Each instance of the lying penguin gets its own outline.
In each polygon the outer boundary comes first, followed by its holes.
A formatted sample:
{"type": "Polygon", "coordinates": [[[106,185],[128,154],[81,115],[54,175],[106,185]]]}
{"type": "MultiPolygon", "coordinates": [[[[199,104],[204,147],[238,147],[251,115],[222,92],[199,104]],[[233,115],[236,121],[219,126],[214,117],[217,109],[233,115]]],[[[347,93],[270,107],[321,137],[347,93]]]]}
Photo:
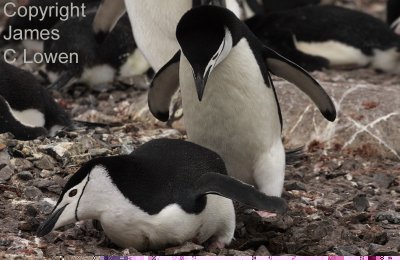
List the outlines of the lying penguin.
{"type": "Polygon", "coordinates": [[[78,57],[78,64],[72,63],[53,62],[46,64],[46,68],[49,73],[50,80],[54,82],[49,88],[59,89],[66,85],[73,78],[78,80],[91,86],[103,83],[112,82],[116,76],[127,77],[144,74],[148,70],[150,66],[136,47],[132,34],[129,18],[126,14],[120,19],[113,30],[104,42],[100,44],[95,40],[92,28],[92,23],[96,12],[90,12],[85,18],[77,17],[72,18],[64,22],[59,22],[54,28],[60,31],[60,40],[49,40],[44,42],[44,53],[77,53],[78,57]]]}
{"type": "Polygon", "coordinates": [[[400,72],[400,55],[399,51],[400,43],[399,37],[393,33],[385,23],[376,18],[364,13],[340,7],[330,6],[311,6],[280,12],[272,13],[268,15],[256,16],[245,22],[251,30],[260,40],[286,57],[308,70],[317,70],[330,67],[362,67],[369,66],[377,70],[396,74],[400,72]]]}
{"type": "Polygon", "coordinates": [[[54,100],[45,88],[43,88],[32,74],[7,63],[0,59],[0,133],[10,132],[14,135],[16,139],[27,140],[34,139],[40,136],[47,135],[53,135],[59,130],[72,124],[70,118],[67,114],[54,100]]]}
{"type": "Polygon", "coordinates": [[[116,244],[123,248],[133,247],[138,250],[156,250],[190,241],[201,243],[208,241],[222,246],[231,242],[235,228],[235,214],[232,199],[253,207],[283,213],[288,209],[285,201],[276,197],[269,197],[250,186],[227,176],[224,162],[216,153],[195,144],[180,140],[161,139],[148,142],[127,156],[104,157],[92,160],[85,164],[68,181],[50,217],[38,229],[37,236],[43,236],[58,228],[81,220],[94,219],[100,221],[105,234],[116,244]]]}
{"type": "MultiPolygon", "coordinates": [[[[6,25],[4,30],[0,35],[0,48],[11,42],[5,39],[6,38],[8,39],[10,34],[15,35],[14,30],[40,30],[50,29],[60,20],[61,16],[59,15],[50,15],[50,12],[47,12],[43,18],[41,15],[33,16],[30,20],[28,15],[22,16],[18,15],[18,13],[14,16],[9,18],[6,25]]],[[[91,10],[95,8],[100,4],[100,0],[56,0],[58,1],[50,0],[29,0],[28,3],[27,8],[39,8],[43,9],[47,8],[51,6],[58,6],[58,8],[65,8],[71,5],[78,6],[85,4],[87,11],[91,10]]],[[[41,39],[37,39],[35,40],[41,41],[41,39]]]]}
{"type": "Polygon", "coordinates": [[[391,29],[397,34],[400,35],[400,1],[398,0],[388,0],[387,5],[387,22],[389,26],[390,24],[391,29]]]}
{"type": "Polygon", "coordinates": [[[296,85],[310,97],[328,120],[334,121],[336,117],[336,110],[330,98],[317,82],[303,69],[263,45],[233,13],[226,9],[213,6],[203,6],[188,11],[179,22],[176,34],[181,50],[155,75],[149,93],[149,107],[154,116],[163,122],[169,118],[169,103],[174,92],[181,86],[184,120],[189,140],[217,152],[225,161],[229,175],[253,185],[268,195],[280,196],[283,188],[285,163],[285,153],[281,138],[282,120],[279,105],[269,72],[286,79],[296,85]]]}
{"type": "Polygon", "coordinates": [[[131,21],[134,37],[137,43],[138,47],[143,53],[147,60],[155,71],[158,71],[176,52],[179,48],[175,38],[175,32],[177,23],[184,13],[193,7],[207,4],[220,5],[225,6],[240,15],[240,9],[237,1],[233,0],[171,0],[167,1],[153,0],[125,0],[108,0],[104,0],[100,6],[93,24],[94,30],[100,42],[105,39],[122,14],[127,10],[129,16],[131,21]]]}

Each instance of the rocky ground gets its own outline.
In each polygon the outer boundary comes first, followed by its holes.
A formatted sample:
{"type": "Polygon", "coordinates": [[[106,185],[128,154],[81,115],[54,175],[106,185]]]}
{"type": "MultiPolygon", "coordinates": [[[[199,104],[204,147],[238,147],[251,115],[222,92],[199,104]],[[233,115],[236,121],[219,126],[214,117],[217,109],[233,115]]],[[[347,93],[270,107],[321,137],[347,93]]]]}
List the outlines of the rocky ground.
{"type": "MultiPolygon", "coordinates": [[[[36,229],[51,211],[66,181],[84,162],[94,157],[129,153],[143,143],[155,138],[186,138],[181,122],[172,123],[174,128],[156,121],[146,109],[146,91],[126,80],[92,89],[78,85],[74,86],[66,93],[54,93],[58,102],[72,114],[75,119],[104,123],[110,126],[59,133],[56,137],[40,139],[28,142],[17,141],[7,134],[0,135],[0,258],[13,258],[17,256],[36,258],[51,258],[58,255],[131,255],[135,254],[182,255],[281,255],[289,254],[304,255],[400,255],[400,134],[398,128],[400,121],[400,92],[399,77],[377,73],[367,69],[350,71],[336,70],[312,73],[335,99],[339,114],[337,123],[325,123],[305,96],[296,92],[292,86],[276,78],[276,82],[285,120],[284,134],[286,147],[305,145],[304,156],[287,168],[284,197],[288,201],[290,210],[286,215],[264,219],[237,206],[237,227],[233,243],[225,249],[209,251],[202,246],[190,243],[186,245],[157,252],[138,252],[134,249],[123,249],[110,245],[101,231],[90,220],[66,227],[41,238],[35,236],[36,229]]],[[[356,8],[360,7],[381,17],[383,12],[382,1],[341,1],[346,5],[356,8]]],[[[37,72],[39,68],[27,68],[37,72]]]]}

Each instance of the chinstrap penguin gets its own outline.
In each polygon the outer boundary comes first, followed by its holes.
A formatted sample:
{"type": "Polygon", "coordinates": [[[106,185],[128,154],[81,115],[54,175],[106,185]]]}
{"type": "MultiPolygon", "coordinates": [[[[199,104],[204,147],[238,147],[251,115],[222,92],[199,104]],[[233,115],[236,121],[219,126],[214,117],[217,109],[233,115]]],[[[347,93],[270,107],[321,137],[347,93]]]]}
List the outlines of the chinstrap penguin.
{"type": "Polygon", "coordinates": [[[399,53],[400,43],[399,37],[393,33],[385,23],[378,19],[362,12],[334,6],[310,6],[291,10],[256,16],[246,21],[246,23],[252,31],[260,40],[286,57],[308,70],[317,70],[332,67],[364,67],[369,66],[377,70],[396,74],[400,73],[399,53]]]}
{"type": "Polygon", "coordinates": [[[295,84],[313,100],[326,118],[331,121],[335,120],[336,110],[330,98],[316,81],[300,67],[263,45],[233,13],[226,9],[213,6],[205,6],[192,9],[184,15],[178,25],[176,35],[181,48],[175,55],[154,77],[149,93],[149,106],[152,113],[160,120],[165,121],[169,118],[169,104],[172,94],[181,86],[184,120],[189,140],[217,152],[225,161],[229,175],[253,185],[268,195],[280,196],[283,188],[285,161],[285,153],[281,138],[282,120],[278,100],[268,71],[295,84]]]}
{"type": "MultiPolygon", "coordinates": [[[[5,39],[5,35],[8,38],[10,34],[16,34],[12,31],[19,30],[38,30],[51,29],[56,23],[60,21],[60,16],[52,15],[47,14],[47,15],[43,17],[39,16],[33,16],[30,21],[29,16],[19,16],[18,14],[13,17],[9,18],[6,25],[4,29],[0,35],[0,48],[11,42],[5,39]]],[[[85,4],[87,12],[96,8],[100,4],[100,0],[40,0],[28,0],[27,8],[35,7],[39,7],[43,8],[51,6],[56,6],[56,2],[58,7],[66,7],[71,5],[72,2],[76,6],[80,6],[83,4],[85,4]]],[[[41,38],[36,40],[41,41],[41,38]]]]}
{"type": "Polygon", "coordinates": [[[41,86],[37,79],[30,73],[7,63],[0,59],[0,122],[0,133],[10,132],[18,139],[26,140],[33,139],[43,135],[53,135],[59,130],[72,124],[69,116],[54,100],[45,88],[41,86]]]}
{"type": "Polygon", "coordinates": [[[81,220],[94,219],[99,221],[107,237],[117,245],[123,248],[133,247],[138,250],[156,250],[190,241],[217,243],[221,245],[229,244],[233,238],[235,226],[235,214],[232,199],[257,208],[283,213],[287,210],[286,201],[276,197],[269,197],[250,186],[227,176],[223,160],[215,153],[195,144],[181,140],[159,139],[146,143],[127,156],[106,157],[94,159],[85,164],[67,182],[51,215],[38,229],[38,236],[43,236],[58,228],[81,220]]]}
{"type": "Polygon", "coordinates": [[[108,0],[104,0],[100,6],[93,24],[93,27],[99,41],[103,41],[126,9],[130,18],[132,26],[134,37],[139,48],[154,70],[157,71],[175,54],[179,47],[175,37],[175,31],[179,20],[185,12],[189,10],[194,6],[209,4],[225,6],[240,15],[240,9],[238,3],[234,0],[171,0],[167,1],[151,0],[125,0],[108,0]]]}
{"type": "Polygon", "coordinates": [[[91,86],[105,83],[112,82],[116,76],[127,77],[144,74],[150,67],[148,63],[137,48],[133,37],[129,19],[127,15],[123,16],[116,25],[105,41],[100,44],[96,41],[92,29],[92,23],[96,12],[91,12],[85,17],[74,17],[64,22],[60,21],[54,28],[59,30],[60,40],[49,40],[44,42],[44,53],[73,53],[78,55],[79,64],[69,63],[53,62],[46,64],[46,68],[49,73],[50,79],[53,83],[49,88],[59,89],[68,83],[72,78],[91,86]]]}

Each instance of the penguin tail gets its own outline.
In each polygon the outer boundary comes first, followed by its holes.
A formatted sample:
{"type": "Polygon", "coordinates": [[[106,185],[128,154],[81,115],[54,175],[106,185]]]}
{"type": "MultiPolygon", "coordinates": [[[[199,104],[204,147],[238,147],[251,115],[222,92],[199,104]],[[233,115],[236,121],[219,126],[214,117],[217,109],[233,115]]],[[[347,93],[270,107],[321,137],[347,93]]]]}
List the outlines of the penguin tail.
{"type": "Polygon", "coordinates": [[[269,196],[259,191],[254,187],[231,177],[218,173],[210,172],[204,174],[196,181],[195,194],[199,197],[209,194],[215,194],[241,203],[256,209],[279,213],[285,213],[288,209],[287,203],[284,199],[277,197],[269,196]]]}
{"type": "Polygon", "coordinates": [[[71,80],[71,79],[75,77],[77,73],[76,73],[73,71],[64,71],[57,80],[49,86],[46,88],[49,90],[60,90],[64,88],[71,80]]]}
{"type": "Polygon", "coordinates": [[[286,157],[286,165],[294,165],[302,161],[307,157],[305,153],[304,152],[304,146],[303,146],[288,150],[285,151],[286,157]]]}

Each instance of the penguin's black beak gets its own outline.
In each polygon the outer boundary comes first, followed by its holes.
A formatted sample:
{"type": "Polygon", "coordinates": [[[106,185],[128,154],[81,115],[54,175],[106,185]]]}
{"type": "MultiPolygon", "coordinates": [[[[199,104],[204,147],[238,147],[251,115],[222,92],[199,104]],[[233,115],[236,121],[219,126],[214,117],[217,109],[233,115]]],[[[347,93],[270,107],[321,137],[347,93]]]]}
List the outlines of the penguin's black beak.
{"type": "Polygon", "coordinates": [[[51,215],[47,220],[40,225],[37,231],[37,236],[40,237],[44,236],[51,232],[53,229],[59,218],[62,214],[65,209],[68,205],[67,203],[66,205],[51,214],[51,215]]]}
{"type": "Polygon", "coordinates": [[[201,74],[203,73],[196,73],[195,75],[194,73],[194,78],[199,101],[201,102],[203,97],[204,92],[208,77],[208,76],[205,77],[201,74]]]}

